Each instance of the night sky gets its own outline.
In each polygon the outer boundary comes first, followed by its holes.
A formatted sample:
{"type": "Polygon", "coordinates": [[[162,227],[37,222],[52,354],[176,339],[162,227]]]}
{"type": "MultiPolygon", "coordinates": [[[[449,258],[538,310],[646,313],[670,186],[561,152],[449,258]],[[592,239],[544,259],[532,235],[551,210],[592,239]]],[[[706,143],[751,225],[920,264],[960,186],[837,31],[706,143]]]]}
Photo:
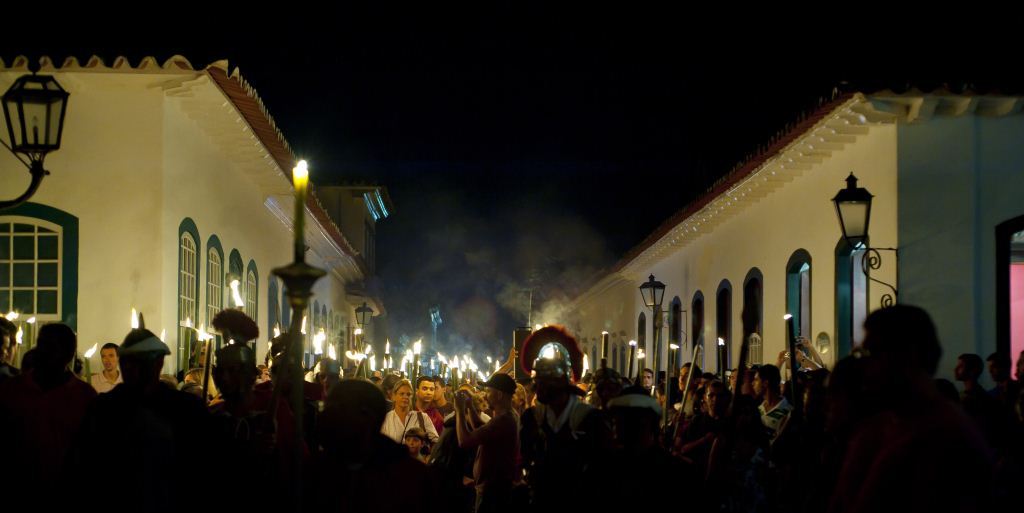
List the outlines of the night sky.
{"type": "Polygon", "coordinates": [[[494,355],[506,344],[514,326],[526,324],[528,290],[534,290],[534,322],[542,322],[600,270],[606,268],[748,154],[846,80],[854,90],[912,83],[928,87],[978,76],[976,68],[949,66],[938,50],[909,59],[897,52],[873,53],[870,47],[815,44],[793,36],[742,40],[738,29],[707,36],[693,31],[700,20],[657,26],[646,23],[565,24],[535,17],[528,26],[493,22],[443,27],[426,23],[392,23],[370,26],[345,18],[322,24],[301,38],[266,27],[242,27],[266,36],[248,36],[232,23],[195,26],[206,35],[164,32],[158,37],[88,43],[96,39],[25,46],[3,44],[0,54],[7,62],[15,55],[88,58],[93,53],[105,58],[154,56],[161,62],[174,53],[186,56],[196,68],[225,57],[256,88],[296,153],[310,161],[312,180],[326,184],[368,180],[388,187],[397,211],[378,226],[378,278],[373,282],[388,308],[391,340],[429,335],[429,306],[440,306],[445,323],[440,336],[452,352],[473,344],[494,355]]]}

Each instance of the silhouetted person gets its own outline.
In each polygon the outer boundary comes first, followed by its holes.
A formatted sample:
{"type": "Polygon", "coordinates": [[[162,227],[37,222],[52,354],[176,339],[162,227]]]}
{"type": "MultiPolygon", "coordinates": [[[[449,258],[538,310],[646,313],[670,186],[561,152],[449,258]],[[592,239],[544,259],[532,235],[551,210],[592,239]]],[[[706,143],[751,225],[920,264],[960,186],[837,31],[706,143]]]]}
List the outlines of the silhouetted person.
{"type": "MultiPolygon", "coordinates": [[[[924,310],[913,306],[897,305],[874,311],[865,321],[865,339],[855,352],[859,361],[860,393],[870,401],[853,408],[859,412],[849,417],[850,428],[845,433],[845,454],[829,507],[832,513],[891,511],[907,512],[987,511],[992,464],[985,442],[971,422],[937,392],[933,379],[941,354],[941,348],[932,321],[924,310]]],[[[837,367],[833,377],[846,382],[846,372],[837,367]]]]}
{"type": "Polygon", "coordinates": [[[382,391],[370,382],[356,379],[345,379],[332,389],[327,398],[318,428],[324,451],[317,463],[315,471],[307,479],[314,510],[338,512],[412,513],[434,511],[449,511],[436,500],[435,483],[427,467],[409,456],[408,449],[380,433],[380,429],[388,410],[382,391]]]}
{"type": "Polygon", "coordinates": [[[961,394],[961,405],[968,416],[973,419],[986,437],[990,444],[994,446],[1000,446],[1002,442],[1002,429],[998,403],[988,392],[981,387],[979,380],[983,371],[983,363],[981,357],[975,354],[961,354],[958,358],[955,373],[956,380],[962,382],[964,388],[961,394]]]}
{"type": "Polygon", "coordinates": [[[0,440],[4,440],[3,485],[5,492],[5,508],[13,512],[29,503],[37,504],[41,496],[50,496],[55,506],[61,505],[66,496],[53,496],[52,490],[62,487],[61,480],[64,476],[70,449],[91,401],[97,396],[91,386],[76,378],[68,368],[76,353],[77,339],[72,329],[65,324],[47,324],[40,329],[35,350],[35,366],[30,370],[7,380],[0,387],[0,440]]]}
{"type": "Polygon", "coordinates": [[[1021,392],[1021,382],[1011,379],[1011,359],[1006,353],[993,353],[987,358],[988,370],[995,386],[988,392],[1000,405],[1005,411],[1011,411],[1015,408],[1016,402],[1021,392]]]}
{"type": "Polygon", "coordinates": [[[486,400],[492,411],[492,419],[474,429],[469,424],[471,397],[461,391],[456,396],[456,429],[459,445],[463,449],[477,449],[473,469],[473,477],[476,490],[476,513],[507,512],[513,484],[516,480],[517,460],[519,455],[518,416],[512,410],[511,400],[516,388],[516,382],[506,374],[494,374],[491,379],[483,384],[486,390],[486,400]]]}
{"type": "Polygon", "coordinates": [[[657,495],[660,501],[665,500],[663,494],[670,490],[672,503],[681,506],[677,499],[685,497],[687,502],[694,498],[696,473],[661,447],[659,441],[662,407],[642,387],[630,387],[607,403],[607,413],[611,420],[614,448],[604,450],[593,458],[593,462],[585,471],[583,479],[586,484],[586,492],[572,499],[580,502],[579,506],[569,511],[600,511],[619,512],[636,510],[640,493],[649,493],[657,495]]]}
{"type": "Polygon", "coordinates": [[[118,499],[125,509],[141,512],[181,512],[190,504],[207,504],[207,487],[195,484],[196,461],[209,461],[210,422],[203,401],[192,395],[171,389],[160,381],[161,370],[170,350],[157,336],[145,329],[133,329],[125,338],[118,350],[123,382],[108,393],[102,394],[93,402],[84,421],[78,451],[79,478],[84,490],[97,490],[109,484],[109,476],[103,473],[89,472],[89,468],[106,460],[124,470],[118,478],[118,499]]]}
{"type": "Polygon", "coordinates": [[[581,390],[572,383],[573,365],[568,345],[576,346],[577,342],[561,329],[548,327],[533,333],[524,344],[534,350],[523,349],[524,356],[535,352],[539,355],[531,362],[536,390],[537,405],[526,409],[521,420],[520,436],[523,464],[527,473],[526,477],[533,494],[533,505],[537,511],[564,511],[574,508],[578,494],[593,492],[582,480],[582,472],[610,441],[610,433],[600,411],[580,400],[581,390]],[[530,340],[542,347],[533,347],[530,340]]]}

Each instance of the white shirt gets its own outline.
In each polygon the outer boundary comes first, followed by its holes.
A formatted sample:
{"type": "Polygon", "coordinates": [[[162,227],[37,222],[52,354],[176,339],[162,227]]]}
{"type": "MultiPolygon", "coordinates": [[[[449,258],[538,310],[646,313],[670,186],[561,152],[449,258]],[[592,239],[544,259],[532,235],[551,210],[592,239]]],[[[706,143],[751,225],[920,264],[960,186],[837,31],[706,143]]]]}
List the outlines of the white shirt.
{"type": "Polygon", "coordinates": [[[90,383],[96,391],[98,393],[105,393],[110,391],[118,384],[123,383],[122,374],[118,368],[118,373],[117,377],[113,382],[107,379],[103,372],[93,374],[90,379],[90,383]]]}
{"type": "Polygon", "coordinates": [[[387,414],[381,429],[381,433],[399,443],[404,443],[405,433],[410,429],[416,427],[421,427],[419,422],[414,415],[419,414],[423,421],[423,428],[426,432],[427,436],[431,443],[437,443],[439,436],[430,418],[425,413],[412,410],[408,412],[404,421],[399,418],[395,410],[391,410],[387,414]]]}

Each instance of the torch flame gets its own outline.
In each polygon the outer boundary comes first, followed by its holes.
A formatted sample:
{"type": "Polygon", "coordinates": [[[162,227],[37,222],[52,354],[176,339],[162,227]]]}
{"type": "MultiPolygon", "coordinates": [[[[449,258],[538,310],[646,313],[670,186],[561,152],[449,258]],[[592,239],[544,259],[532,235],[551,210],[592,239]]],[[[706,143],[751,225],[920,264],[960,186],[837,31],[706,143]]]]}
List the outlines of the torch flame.
{"type": "Polygon", "coordinates": [[[414,343],[413,348],[413,353],[416,355],[420,355],[422,350],[422,341],[418,340],[414,343]]]}
{"type": "Polygon", "coordinates": [[[273,327],[274,338],[276,338],[280,336],[281,334],[280,328],[279,327],[275,325],[274,329],[273,327]]]}
{"type": "Polygon", "coordinates": [[[725,342],[723,338],[720,337],[717,339],[719,347],[720,346],[725,346],[725,342]]]}
{"type": "Polygon", "coordinates": [[[783,316],[784,320],[788,320],[792,318],[793,317],[792,314],[791,314],[788,313],[783,316]]]}
{"type": "Polygon", "coordinates": [[[23,344],[23,332],[21,328],[22,327],[19,327],[17,332],[16,333],[16,343],[19,344],[23,344]]]}
{"type": "Polygon", "coordinates": [[[645,357],[645,353],[643,349],[638,349],[637,355],[637,359],[644,359],[645,357]]]}
{"type": "Polygon", "coordinates": [[[162,329],[161,332],[160,337],[159,337],[161,341],[165,341],[166,333],[166,329],[162,329]]]}
{"type": "Polygon", "coordinates": [[[584,354],[583,359],[583,375],[587,374],[589,370],[589,360],[588,355],[584,354]]]}
{"type": "Polygon", "coordinates": [[[390,355],[390,344],[389,340],[386,340],[385,355],[390,355]]]}
{"type": "Polygon", "coordinates": [[[308,163],[304,160],[300,160],[292,170],[293,178],[294,185],[304,187],[308,181],[308,163]]]}
{"type": "Polygon", "coordinates": [[[376,371],[376,359],[375,357],[371,357],[369,361],[371,371],[376,371]]]}
{"type": "Polygon", "coordinates": [[[673,350],[677,350],[679,349],[679,345],[675,344],[670,344],[669,348],[673,350]]]}
{"type": "Polygon", "coordinates": [[[354,331],[354,335],[362,335],[363,333],[363,329],[361,328],[356,328],[354,331]]]}
{"type": "MultiPolygon", "coordinates": [[[[134,306],[131,310],[131,314],[130,325],[131,329],[139,329],[139,322],[137,312],[134,306]]],[[[188,319],[186,322],[186,326],[190,326],[188,319]]]]}
{"type": "Polygon", "coordinates": [[[36,318],[34,315],[25,321],[29,324],[35,324],[36,320],[36,318]]]}
{"type": "Polygon", "coordinates": [[[95,343],[91,348],[84,353],[84,357],[87,358],[91,358],[95,353],[98,347],[98,343],[95,343]]]}
{"type": "Polygon", "coordinates": [[[334,345],[333,344],[328,346],[328,350],[329,356],[332,360],[336,360],[337,359],[337,355],[336,350],[334,345]]]}
{"type": "Polygon", "coordinates": [[[302,324],[300,332],[304,335],[307,334],[306,328],[307,322],[307,316],[304,315],[302,320],[302,324]]]}
{"type": "Polygon", "coordinates": [[[631,346],[637,346],[637,341],[635,340],[631,340],[627,343],[631,346]]]}

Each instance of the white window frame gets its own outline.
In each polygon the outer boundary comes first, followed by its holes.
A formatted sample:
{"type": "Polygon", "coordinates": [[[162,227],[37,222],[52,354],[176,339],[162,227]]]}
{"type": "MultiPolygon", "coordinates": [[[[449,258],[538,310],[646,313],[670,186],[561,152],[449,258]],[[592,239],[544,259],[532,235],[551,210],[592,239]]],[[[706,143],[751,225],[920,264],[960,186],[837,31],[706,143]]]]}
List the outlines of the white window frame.
{"type": "MultiPolygon", "coordinates": [[[[11,224],[11,232],[7,234],[11,239],[10,255],[8,259],[0,261],[9,265],[8,272],[9,285],[3,288],[9,299],[9,308],[14,310],[14,290],[31,290],[33,294],[33,312],[27,313],[27,317],[35,316],[38,322],[58,322],[63,320],[62,302],[63,282],[63,231],[61,226],[38,218],[19,216],[0,216],[0,224],[11,224]],[[13,224],[25,224],[34,226],[32,233],[34,248],[34,256],[32,260],[14,260],[14,254],[13,241],[16,234],[13,230],[13,224]],[[39,227],[52,231],[57,237],[57,259],[39,259],[39,227]],[[22,264],[32,263],[34,275],[32,287],[14,285],[14,266],[15,262],[22,264]],[[38,285],[39,275],[39,264],[56,264],[57,270],[57,285],[41,287],[38,285]],[[38,295],[38,291],[56,291],[56,313],[38,313],[38,295]]],[[[21,236],[28,236],[30,232],[24,232],[21,236]]]]}

